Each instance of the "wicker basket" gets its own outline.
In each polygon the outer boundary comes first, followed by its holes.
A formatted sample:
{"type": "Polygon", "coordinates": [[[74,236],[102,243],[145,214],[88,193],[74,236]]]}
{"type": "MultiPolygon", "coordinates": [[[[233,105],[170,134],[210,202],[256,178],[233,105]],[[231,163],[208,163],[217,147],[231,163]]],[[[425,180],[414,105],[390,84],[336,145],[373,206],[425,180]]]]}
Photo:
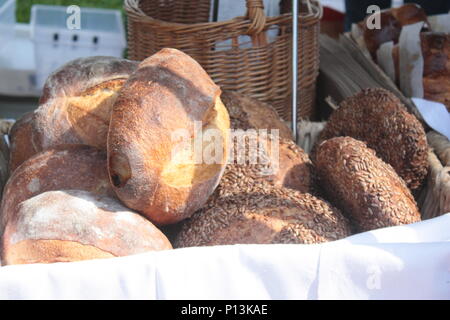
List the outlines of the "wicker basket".
{"type": "MultiPolygon", "coordinates": [[[[283,118],[290,119],[291,69],[291,33],[292,14],[285,14],[275,17],[266,17],[262,0],[246,0],[247,10],[246,17],[238,17],[228,21],[216,22],[206,22],[210,9],[209,0],[185,1],[165,0],[125,0],[124,8],[128,16],[129,59],[142,60],[165,47],[170,47],[180,49],[198,61],[217,84],[225,90],[233,90],[272,104],[283,118]]],[[[322,10],[318,0],[303,0],[299,16],[299,86],[299,118],[308,118],[313,115],[315,98],[315,84],[319,69],[318,40],[322,10]]]]}

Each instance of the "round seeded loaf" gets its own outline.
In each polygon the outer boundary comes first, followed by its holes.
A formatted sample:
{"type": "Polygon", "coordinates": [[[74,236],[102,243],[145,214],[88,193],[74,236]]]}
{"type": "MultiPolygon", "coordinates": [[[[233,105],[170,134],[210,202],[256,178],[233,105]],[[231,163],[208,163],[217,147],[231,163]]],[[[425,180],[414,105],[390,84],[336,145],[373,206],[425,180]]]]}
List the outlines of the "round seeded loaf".
{"type": "Polygon", "coordinates": [[[3,265],[38,263],[68,262],[82,260],[124,256],[151,251],[171,249],[171,245],[163,233],[156,228],[151,222],[134,212],[130,211],[113,198],[77,190],[46,192],[24,201],[16,207],[12,219],[8,221],[2,241],[2,261],[3,265]]]}
{"type": "Polygon", "coordinates": [[[14,171],[6,184],[0,210],[1,219],[0,222],[0,235],[3,231],[5,225],[15,210],[16,206],[23,201],[43,192],[57,190],[73,189],[90,191],[96,194],[104,194],[113,196],[114,193],[110,185],[107,170],[106,153],[96,148],[84,145],[65,145],[39,153],[27,160],[14,171]]]}
{"type": "Polygon", "coordinates": [[[14,169],[33,154],[63,144],[84,144],[97,147],[106,150],[106,141],[112,105],[122,85],[137,66],[137,62],[111,57],[95,56],[97,57],[80,58],[67,63],[50,75],[44,86],[38,109],[31,116],[27,115],[16,128],[15,146],[12,150],[12,164],[14,169]]]}
{"type": "Polygon", "coordinates": [[[137,69],[124,85],[114,105],[108,136],[108,168],[112,184],[119,199],[129,207],[140,212],[158,225],[170,224],[184,219],[203,206],[219,182],[226,164],[228,150],[229,118],[227,112],[220,99],[220,90],[196,61],[180,51],[173,49],[163,49],[142,62],[137,69]],[[208,163],[204,157],[211,145],[216,152],[216,159],[208,163]],[[208,133],[215,133],[216,143],[206,143],[207,138],[201,138],[208,133]]]}
{"type": "Polygon", "coordinates": [[[403,180],[398,176],[391,166],[377,157],[375,151],[367,147],[365,143],[349,137],[338,137],[326,141],[318,146],[315,163],[321,185],[326,194],[328,199],[348,216],[358,231],[366,231],[378,228],[407,224],[420,221],[420,214],[413,196],[403,180]]]}
{"type": "Polygon", "coordinates": [[[404,179],[410,189],[415,190],[420,187],[427,174],[428,168],[427,156],[428,152],[428,146],[424,129],[420,122],[413,115],[409,113],[399,99],[392,93],[384,89],[366,89],[342,102],[337,110],[333,112],[320,136],[317,145],[324,140],[340,136],[348,136],[366,142],[368,146],[376,151],[378,156],[393,167],[400,177],[404,179]]]}
{"type": "Polygon", "coordinates": [[[246,192],[242,192],[219,198],[194,214],[191,218],[184,223],[175,243],[175,247],[208,246],[217,245],[240,244],[300,243],[318,243],[336,240],[351,235],[351,231],[347,220],[339,211],[326,202],[307,193],[303,193],[290,189],[273,187],[267,182],[262,181],[257,185],[249,186],[246,192]]]}
{"type": "Polygon", "coordinates": [[[269,133],[274,129],[278,130],[278,135],[282,138],[292,140],[292,133],[288,126],[282,121],[275,109],[268,104],[247,96],[231,91],[224,91],[221,96],[221,99],[226,107],[230,117],[230,125],[232,129],[240,129],[244,130],[253,129],[266,129],[269,133]]]}

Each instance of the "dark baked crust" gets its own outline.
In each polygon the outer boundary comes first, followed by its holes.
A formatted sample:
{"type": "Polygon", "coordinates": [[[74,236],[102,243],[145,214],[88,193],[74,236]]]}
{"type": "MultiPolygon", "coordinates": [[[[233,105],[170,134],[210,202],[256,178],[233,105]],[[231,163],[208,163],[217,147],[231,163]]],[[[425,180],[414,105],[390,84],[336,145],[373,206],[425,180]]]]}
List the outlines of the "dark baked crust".
{"type": "Polygon", "coordinates": [[[325,141],[318,146],[315,161],[320,183],[331,202],[343,211],[356,227],[358,231],[366,231],[378,228],[412,223],[420,221],[420,214],[414,199],[404,182],[395,172],[392,167],[376,157],[375,151],[367,147],[365,143],[349,137],[338,137],[325,141]]]}
{"type": "Polygon", "coordinates": [[[340,211],[324,201],[309,194],[289,189],[273,187],[267,181],[253,187],[249,186],[247,191],[221,198],[195,213],[193,217],[186,221],[177,237],[174,247],[206,246],[236,244],[302,243],[318,243],[336,240],[343,238],[351,234],[347,219],[343,216],[340,211]]]}
{"type": "Polygon", "coordinates": [[[13,126],[10,131],[9,137],[10,143],[10,149],[9,168],[12,173],[19,165],[32,156],[38,152],[39,147],[36,145],[32,127],[33,112],[28,112],[15,122],[13,126]]]}
{"type": "Polygon", "coordinates": [[[410,189],[414,190],[420,187],[427,174],[428,166],[427,158],[428,146],[424,129],[420,122],[411,114],[407,110],[395,95],[384,89],[377,88],[364,90],[357,94],[344,100],[336,111],[334,111],[321,134],[317,144],[332,137],[347,136],[366,142],[368,146],[376,151],[378,156],[393,167],[400,177],[404,179],[410,189]]]}

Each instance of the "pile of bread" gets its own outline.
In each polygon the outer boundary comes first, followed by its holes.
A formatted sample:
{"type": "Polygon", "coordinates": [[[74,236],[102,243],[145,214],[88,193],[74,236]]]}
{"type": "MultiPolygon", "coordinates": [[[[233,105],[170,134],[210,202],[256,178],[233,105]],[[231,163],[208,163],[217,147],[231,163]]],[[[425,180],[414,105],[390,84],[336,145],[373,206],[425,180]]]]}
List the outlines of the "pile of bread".
{"type": "Polygon", "coordinates": [[[412,193],[420,188],[427,173],[427,141],[422,126],[391,93],[381,89],[369,89],[343,102],[328,122],[310,156],[294,143],[289,129],[269,105],[233,92],[221,92],[198,63],[185,54],[174,49],[164,49],[140,63],[108,57],[83,58],[68,63],[52,74],[47,81],[38,109],[17,121],[10,133],[10,177],[4,189],[0,211],[1,254],[2,264],[47,263],[113,257],[181,247],[230,244],[315,243],[337,240],[358,232],[419,221],[420,215],[412,193]],[[213,163],[192,161],[193,149],[175,148],[174,133],[184,129],[193,145],[198,144],[206,150],[211,142],[201,138],[210,128],[216,131],[214,154],[220,158],[213,163]],[[245,132],[244,152],[234,157],[242,146],[230,135],[236,130],[245,132]],[[258,161],[248,161],[255,154],[258,161]]]}
{"type": "Polygon", "coordinates": [[[379,16],[381,28],[373,28],[369,20],[374,18],[370,16],[357,25],[362,32],[364,43],[374,60],[377,61],[377,51],[382,45],[392,41],[394,45],[392,49],[392,59],[394,63],[395,80],[399,85],[400,81],[400,66],[399,41],[400,35],[403,27],[414,24],[419,22],[423,22],[423,27],[419,37],[420,45],[423,58],[423,95],[425,99],[439,102],[444,104],[450,112],[450,33],[434,31],[424,10],[416,4],[406,4],[400,7],[388,9],[381,12],[379,16]]]}

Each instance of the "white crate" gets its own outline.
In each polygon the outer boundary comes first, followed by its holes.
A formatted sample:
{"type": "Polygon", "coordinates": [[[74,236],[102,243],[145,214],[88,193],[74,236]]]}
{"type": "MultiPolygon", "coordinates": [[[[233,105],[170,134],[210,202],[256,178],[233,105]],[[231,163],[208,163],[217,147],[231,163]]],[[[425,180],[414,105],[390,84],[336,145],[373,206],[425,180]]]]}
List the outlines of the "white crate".
{"type": "Polygon", "coordinates": [[[36,79],[38,88],[42,88],[48,75],[63,64],[76,58],[92,56],[110,56],[121,57],[126,46],[125,33],[121,13],[117,10],[85,8],[81,8],[80,15],[80,29],[73,29],[69,28],[68,21],[76,21],[69,18],[73,16],[73,12],[68,12],[68,7],[58,6],[35,5],[32,7],[31,20],[32,39],[35,47],[36,75],[36,79]]]}
{"type": "Polygon", "coordinates": [[[15,18],[15,11],[16,5],[15,0],[0,0],[0,38],[1,48],[8,44],[12,40],[14,32],[15,18]]]}

